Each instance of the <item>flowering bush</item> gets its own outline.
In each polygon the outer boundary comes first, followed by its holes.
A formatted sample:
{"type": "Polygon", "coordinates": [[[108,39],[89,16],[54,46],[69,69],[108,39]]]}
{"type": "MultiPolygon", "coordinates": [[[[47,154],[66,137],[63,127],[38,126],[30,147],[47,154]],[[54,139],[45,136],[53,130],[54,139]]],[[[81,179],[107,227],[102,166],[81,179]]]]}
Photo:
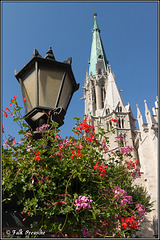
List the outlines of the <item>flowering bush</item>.
{"type": "MultiPolygon", "coordinates": [[[[7,204],[15,199],[21,213],[24,216],[23,221],[30,218],[31,226],[34,230],[45,230],[50,232],[52,237],[70,237],[74,238],[81,237],[101,238],[106,237],[130,237],[134,236],[144,219],[145,213],[151,210],[150,198],[143,188],[132,185],[133,179],[141,176],[138,172],[138,162],[132,160],[131,155],[133,148],[129,146],[121,147],[108,155],[109,159],[105,160],[104,155],[109,149],[109,138],[104,135],[104,130],[99,128],[99,132],[95,133],[94,127],[85,119],[81,123],[79,118],[75,118],[77,122],[73,129],[73,136],[68,138],[63,139],[60,135],[56,123],[51,124],[47,123],[38,129],[42,133],[40,139],[35,139],[34,134],[31,130],[27,130],[28,127],[20,113],[21,107],[18,106],[17,96],[10,100],[14,110],[5,109],[4,113],[4,117],[13,116],[13,120],[18,122],[20,129],[19,133],[23,136],[18,143],[15,138],[10,136],[4,143],[2,161],[3,159],[3,206],[7,206],[7,204]],[[34,216],[40,216],[40,220],[34,221],[32,220],[34,216]]],[[[7,138],[5,128],[2,128],[3,133],[7,138]]],[[[114,133],[113,126],[108,133],[114,133]]]]}

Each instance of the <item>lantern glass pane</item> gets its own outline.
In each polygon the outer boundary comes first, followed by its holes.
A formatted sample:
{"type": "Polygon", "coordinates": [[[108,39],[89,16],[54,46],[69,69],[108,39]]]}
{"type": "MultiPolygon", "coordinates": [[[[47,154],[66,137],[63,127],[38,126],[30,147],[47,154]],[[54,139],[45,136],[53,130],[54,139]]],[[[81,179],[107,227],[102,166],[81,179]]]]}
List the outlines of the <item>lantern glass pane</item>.
{"type": "Polygon", "coordinates": [[[66,109],[66,106],[68,102],[69,98],[69,97],[71,94],[73,90],[73,87],[69,74],[67,73],[64,84],[60,99],[59,106],[57,107],[64,107],[62,108],[66,109]]]}
{"type": "Polygon", "coordinates": [[[36,107],[36,94],[35,85],[36,87],[35,80],[35,72],[33,68],[32,71],[31,71],[26,75],[25,76],[22,80],[23,80],[23,88],[25,97],[27,97],[26,106],[27,104],[27,109],[29,112],[32,108],[36,107]]]}
{"type": "Polygon", "coordinates": [[[40,66],[39,73],[39,105],[42,106],[50,108],[55,108],[55,106],[57,99],[59,91],[61,84],[62,79],[64,72],[61,68],[56,66],[55,68],[46,66],[40,66]]]}

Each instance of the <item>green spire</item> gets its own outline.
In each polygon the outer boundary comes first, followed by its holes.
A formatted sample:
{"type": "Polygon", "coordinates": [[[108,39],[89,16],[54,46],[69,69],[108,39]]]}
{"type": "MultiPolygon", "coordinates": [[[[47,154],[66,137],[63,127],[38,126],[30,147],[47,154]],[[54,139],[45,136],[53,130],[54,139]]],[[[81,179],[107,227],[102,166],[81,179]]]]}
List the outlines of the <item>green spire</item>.
{"type": "Polygon", "coordinates": [[[92,41],[91,54],[89,64],[89,75],[90,75],[92,71],[92,75],[95,75],[96,70],[96,66],[99,73],[102,71],[102,68],[106,73],[107,69],[107,61],[104,50],[102,42],[100,35],[100,28],[98,26],[97,19],[97,15],[94,11],[94,25],[92,30],[93,36],[92,41]]]}

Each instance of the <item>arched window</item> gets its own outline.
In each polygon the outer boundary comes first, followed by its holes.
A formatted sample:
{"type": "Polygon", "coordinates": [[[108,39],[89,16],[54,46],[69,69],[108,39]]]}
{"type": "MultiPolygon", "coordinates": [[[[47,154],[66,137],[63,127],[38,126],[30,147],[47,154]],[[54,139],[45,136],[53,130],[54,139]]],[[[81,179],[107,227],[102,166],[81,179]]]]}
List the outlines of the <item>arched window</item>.
{"type": "Polygon", "coordinates": [[[120,118],[118,119],[119,123],[119,128],[121,128],[121,123],[120,118]]]}
{"type": "Polygon", "coordinates": [[[122,107],[120,106],[118,106],[118,112],[122,112],[122,107]]]}
{"type": "Polygon", "coordinates": [[[103,86],[101,89],[101,96],[102,104],[102,108],[104,108],[105,94],[106,96],[105,88],[103,86]]]}
{"type": "Polygon", "coordinates": [[[93,89],[93,96],[95,107],[96,110],[96,98],[95,89],[93,89]]]}
{"type": "Polygon", "coordinates": [[[107,109],[106,110],[106,114],[107,116],[110,112],[109,108],[107,109]]]}
{"type": "Polygon", "coordinates": [[[124,120],[123,117],[121,123],[122,121],[122,128],[124,128],[124,120]]]}
{"type": "Polygon", "coordinates": [[[98,74],[101,74],[101,69],[99,67],[98,72],[98,74]]]}
{"type": "Polygon", "coordinates": [[[107,121],[107,131],[109,131],[109,123],[107,121]]]}

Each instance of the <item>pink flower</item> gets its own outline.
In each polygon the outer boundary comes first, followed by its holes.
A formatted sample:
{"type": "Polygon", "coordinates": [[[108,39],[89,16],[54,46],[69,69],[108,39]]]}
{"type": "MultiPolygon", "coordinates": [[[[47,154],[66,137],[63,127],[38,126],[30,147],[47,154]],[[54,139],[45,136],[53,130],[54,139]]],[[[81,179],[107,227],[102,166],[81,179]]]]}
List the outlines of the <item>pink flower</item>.
{"type": "Polygon", "coordinates": [[[131,172],[131,174],[133,178],[134,179],[142,177],[141,176],[140,170],[137,168],[131,172]]]}
{"type": "Polygon", "coordinates": [[[44,124],[40,127],[35,129],[38,131],[43,132],[45,130],[46,131],[50,125],[46,124],[44,124]]]}
{"type": "Polygon", "coordinates": [[[84,224],[82,231],[82,232],[84,236],[84,237],[88,238],[86,237],[91,237],[91,233],[93,232],[89,231],[88,230],[84,224]]]}
{"type": "Polygon", "coordinates": [[[12,146],[14,147],[16,143],[15,137],[14,139],[13,137],[13,142],[12,146]]]}
{"type": "Polygon", "coordinates": [[[32,137],[33,135],[30,133],[28,131],[25,135],[26,138],[28,139],[32,137]]]}
{"type": "Polygon", "coordinates": [[[82,149],[83,147],[81,143],[80,142],[79,149],[82,149]]]}
{"type": "Polygon", "coordinates": [[[6,140],[4,144],[5,147],[8,148],[10,146],[8,141],[6,140]]]}
{"type": "Polygon", "coordinates": [[[27,152],[30,152],[31,150],[31,146],[27,146],[27,152]]]}
{"type": "Polygon", "coordinates": [[[89,198],[84,196],[79,196],[79,198],[75,200],[75,204],[74,205],[76,208],[76,210],[80,210],[82,207],[83,209],[89,207],[87,208],[91,208],[91,207],[90,203],[94,200],[90,199],[89,201],[89,198]]]}
{"type": "Polygon", "coordinates": [[[125,205],[126,204],[133,204],[132,197],[133,196],[128,196],[126,190],[125,192],[122,188],[121,190],[120,187],[116,186],[114,188],[114,198],[121,201],[120,202],[120,203],[125,205]]]}

